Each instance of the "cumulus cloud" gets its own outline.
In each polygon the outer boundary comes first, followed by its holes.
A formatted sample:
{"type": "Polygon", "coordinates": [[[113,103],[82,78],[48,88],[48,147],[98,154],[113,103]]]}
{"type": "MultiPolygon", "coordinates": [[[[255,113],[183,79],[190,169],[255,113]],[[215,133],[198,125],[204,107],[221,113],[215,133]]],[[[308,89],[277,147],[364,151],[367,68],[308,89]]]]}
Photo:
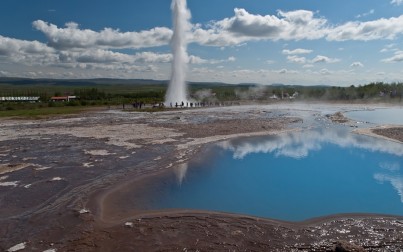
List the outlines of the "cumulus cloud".
{"type": "Polygon", "coordinates": [[[172,58],[172,54],[168,53],[169,54],[160,54],[152,52],[139,52],[141,53],[136,53],[134,56],[134,60],[135,62],[146,63],[167,63],[171,62],[172,58]]]}
{"type": "Polygon", "coordinates": [[[393,56],[389,58],[383,59],[382,62],[389,63],[398,62],[402,62],[403,60],[403,51],[396,51],[394,55],[395,56],[393,56]]]}
{"type": "Polygon", "coordinates": [[[279,11],[277,15],[264,15],[266,16],[252,14],[244,9],[237,8],[234,10],[235,16],[214,22],[209,25],[208,29],[204,29],[200,27],[195,28],[193,34],[193,41],[205,45],[220,46],[240,44],[246,41],[255,40],[291,40],[314,39],[318,39],[324,36],[325,32],[325,26],[327,21],[323,18],[317,18],[312,11],[303,10],[299,10],[287,12],[279,11]]]}
{"type": "MultiPolygon", "coordinates": [[[[106,69],[122,71],[158,71],[159,65],[171,62],[173,56],[169,53],[159,53],[143,51],[149,48],[169,45],[172,35],[172,30],[165,27],[157,27],[148,30],[123,32],[117,29],[106,28],[97,31],[81,28],[79,24],[73,22],[67,23],[62,27],[40,20],[36,20],[32,24],[35,29],[43,33],[46,37],[46,42],[20,40],[0,36],[0,60],[24,65],[48,65],[60,67],[84,69],[106,69]],[[127,49],[140,49],[130,55],[127,49]]],[[[324,39],[331,41],[340,41],[355,40],[362,41],[392,39],[400,37],[403,33],[403,15],[396,17],[378,19],[366,22],[348,22],[336,25],[329,23],[327,19],[314,12],[308,10],[278,11],[275,15],[253,14],[244,9],[236,8],[232,16],[219,20],[210,22],[206,25],[196,24],[192,27],[188,37],[191,43],[196,43],[202,45],[223,47],[245,45],[250,41],[276,41],[280,40],[289,41],[324,39]]],[[[340,59],[320,55],[308,57],[314,50],[301,48],[281,50],[288,62],[300,64],[305,68],[311,68],[321,63],[337,63],[340,59]]],[[[236,61],[236,57],[230,57],[226,59],[205,59],[192,54],[187,60],[192,64],[219,64],[236,61]]],[[[387,46],[381,51],[393,53],[389,58],[384,58],[382,63],[403,62],[403,54],[395,45],[392,49],[387,46]]],[[[241,75],[253,75],[278,76],[285,73],[289,74],[293,72],[284,68],[273,72],[263,73],[256,71],[242,73],[238,71],[232,74],[237,78],[241,75]]],[[[349,67],[361,67],[360,62],[354,62],[349,67]]],[[[402,0],[394,0],[390,3],[400,5],[402,0]]],[[[318,74],[328,74],[331,72],[322,69],[318,74]]],[[[274,61],[267,61],[268,65],[274,61]]]]}
{"type": "MultiPolygon", "coordinates": [[[[248,41],[261,40],[311,40],[325,38],[330,41],[361,40],[365,41],[379,39],[392,39],[403,33],[403,15],[398,17],[384,18],[366,22],[349,22],[336,26],[332,25],[323,17],[319,17],[313,12],[308,10],[278,11],[277,15],[265,15],[251,14],[246,9],[236,8],[234,12],[234,16],[220,20],[211,22],[205,27],[199,24],[193,25],[189,38],[190,42],[206,45],[223,47],[243,44],[248,41]]],[[[48,45],[59,50],[65,50],[73,48],[89,48],[112,49],[132,48],[137,49],[168,45],[172,36],[172,30],[165,27],[158,27],[148,30],[137,32],[122,32],[116,29],[106,28],[100,31],[95,31],[88,29],[81,29],[77,23],[71,22],[61,28],[41,20],[33,21],[33,27],[44,33],[48,40],[48,45]]],[[[313,50],[301,49],[294,50],[284,50],[283,54],[308,54],[313,50]]]]}
{"type": "MultiPolygon", "coordinates": [[[[314,12],[306,10],[298,10],[286,12],[279,10],[277,15],[264,15],[251,14],[246,9],[234,9],[234,16],[217,21],[211,22],[207,28],[203,29],[201,25],[194,26],[192,41],[203,45],[220,46],[225,46],[234,45],[256,40],[270,40],[274,41],[283,40],[301,40],[305,39],[310,40],[326,38],[329,41],[341,41],[352,40],[365,41],[383,39],[394,39],[399,35],[403,34],[403,16],[387,18],[383,18],[365,22],[349,22],[339,25],[330,25],[326,18],[316,16],[314,12]]],[[[289,50],[285,50],[284,54],[293,53],[289,50]]],[[[374,13],[371,9],[366,15],[374,13]]],[[[306,53],[312,52],[308,49],[306,53]]]]}
{"type": "Polygon", "coordinates": [[[355,68],[360,67],[364,67],[364,65],[360,62],[354,62],[349,66],[355,68]]]}
{"type": "Polygon", "coordinates": [[[397,46],[396,48],[397,44],[393,43],[390,44],[388,44],[383,47],[380,51],[382,53],[384,53],[392,51],[398,51],[397,46]]]}
{"type": "Polygon", "coordinates": [[[192,64],[219,64],[227,62],[232,62],[236,60],[236,58],[234,57],[230,57],[227,59],[220,60],[214,59],[204,59],[197,56],[192,55],[190,56],[189,57],[189,63],[192,64]]]}
{"type": "Polygon", "coordinates": [[[1,76],[5,77],[10,75],[10,72],[6,71],[0,71],[0,76],[1,76]]]}
{"type": "Polygon", "coordinates": [[[366,16],[371,15],[375,13],[375,11],[376,10],[372,9],[371,10],[365,13],[359,14],[355,17],[357,18],[366,17],[366,16]]]}
{"type": "Polygon", "coordinates": [[[129,48],[141,48],[154,47],[168,44],[172,36],[172,32],[170,29],[163,27],[157,27],[150,30],[135,32],[122,32],[110,28],[106,28],[99,32],[88,29],[80,29],[78,24],[71,22],[66,24],[64,28],[60,28],[53,24],[50,24],[41,20],[33,21],[33,27],[38,30],[44,33],[48,40],[49,46],[59,49],[80,48],[90,48],[94,47],[101,48],[112,48],[116,49],[129,48]]]}
{"type": "Polygon", "coordinates": [[[403,4],[403,0],[392,0],[391,3],[391,4],[398,5],[402,5],[403,4]]]}
{"type": "Polygon", "coordinates": [[[292,63],[303,64],[307,63],[306,62],[306,58],[304,57],[299,57],[296,55],[289,55],[288,57],[287,55],[287,60],[292,63]]]}
{"type": "Polygon", "coordinates": [[[322,69],[318,72],[322,75],[331,75],[332,73],[332,72],[325,68],[322,69]]]}
{"type": "Polygon", "coordinates": [[[314,59],[311,60],[311,63],[335,63],[340,61],[340,59],[334,58],[330,58],[326,56],[321,55],[317,55],[314,59]]]}
{"type": "Polygon", "coordinates": [[[282,52],[283,54],[288,55],[306,54],[308,54],[314,51],[312,50],[299,48],[297,49],[292,50],[284,49],[282,52]]]}
{"type": "Polygon", "coordinates": [[[403,15],[397,17],[392,17],[388,19],[383,18],[372,21],[364,22],[348,22],[342,25],[332,28],[326,38],[331,41],[339,41],[354,40],[367,41],[381,39],[394,39],[399,35],[403,34],[403,15]]]}
{"type": "Polygon", "coordinates": [[[47,46],[47,45],[37,41],[31,41],[21,40],[5,37],[4,37],[0,35],[0,55],[7,56],[18,53],[37,54],[42,54],[53,53],[54,51],[53,49],[47,46]]]}
{"type": "Polygon", "coordinates": [[[0,57],[4,57],[13,62],[21,63],[26,65],[30,65],[34,64],[39,65],[45,65],[51,63],[57,59],[56,51],[45,44],[37,41],[29,41],[10,38],[4,37],[0,35],[0,57]]]}
{"type": "Polygon", "coordinates": [[[98,63],[102,64],[117,63],[165,63],[170,62],[172,58],[172,54],[160,54],[152,52],[140,52],[132,55],[100,49],[88,49],[90,50],[68,51],[59,51],[59,59],[61,63],[76,63],[74,62],[83,63],[98,63]]]}

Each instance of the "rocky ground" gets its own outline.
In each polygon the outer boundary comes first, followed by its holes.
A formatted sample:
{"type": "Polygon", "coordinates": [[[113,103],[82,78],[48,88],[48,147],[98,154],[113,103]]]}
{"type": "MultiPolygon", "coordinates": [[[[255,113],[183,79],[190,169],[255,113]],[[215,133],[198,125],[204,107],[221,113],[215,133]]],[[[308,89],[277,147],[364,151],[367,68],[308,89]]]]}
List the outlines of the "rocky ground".
{"type": "Polygon", "coordinates": [[[385,136],[385,137],[399,141],[403,143],[403,127],[387,127],[385,128],[376,128],[372,130],[373,132],[374,133],[378,135],[385,136]]]}
{"type": "MultiPolygon", "coordinates": [[[[382,251],[402,248],[403,219],[399,217],[375,216],[335,216],[299,223],[292,223],[227,214],[184,211],[158,213],[154,212],[137,212],[127,208],[127,213],[121,215],[109,210],[116,206],[104,198],[112,192],[117,196],[120,190],[126,190],[125,183],[145,183],[143,178],[156,174],[180,165],[196,155],[205,144],[242,136],[277,134],[282,132],[332,124],[331,120],[319,111],[324,107],[301,109],[301,105],[281,106],[251,106],[182,110],[153,113],[140,113],[105,110],[68,117],[37,120],[22,120],[4,119],[0,121],[0,251],[129,251],[322,251],[349,247],[351,251],[382,251]]],[[[388,130],[385,134],[398,140],[402,130],[388,130]]],[[[325,108],[336,113],[340,108],[331,106],[325,108]]]]}

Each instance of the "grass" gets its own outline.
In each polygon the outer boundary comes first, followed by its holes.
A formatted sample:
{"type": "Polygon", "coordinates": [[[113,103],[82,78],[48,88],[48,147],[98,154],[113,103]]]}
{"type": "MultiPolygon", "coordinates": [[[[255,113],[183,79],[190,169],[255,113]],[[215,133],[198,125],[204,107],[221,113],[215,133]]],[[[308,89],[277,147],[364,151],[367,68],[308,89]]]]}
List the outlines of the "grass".
{"type": "Polygon", "coordinates": [[[41,119],[59,115],[65,115],[82,113],[82,112],[95,109],[93,108],[95,107],[71,107],[68,106],[64,107],[52,107],[38,108],[30,109],[10,110],[0,111],[0,118],[11,117],[13,117],[23,119],[41,119]]]}

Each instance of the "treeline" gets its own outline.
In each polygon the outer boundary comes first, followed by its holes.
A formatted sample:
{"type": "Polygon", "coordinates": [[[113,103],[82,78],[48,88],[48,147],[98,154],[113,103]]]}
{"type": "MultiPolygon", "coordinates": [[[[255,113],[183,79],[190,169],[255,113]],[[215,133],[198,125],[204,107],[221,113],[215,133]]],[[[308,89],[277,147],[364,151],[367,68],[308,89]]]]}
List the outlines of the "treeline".
{"type": "MultiPolygon", "coordinates": [[[[301,86],[275,85],[269,86],[248,84],[248,85],[203,84],[191,85],[189,87],[190,96],[197,101],[230,101],[255,100],[260,101],[276,99],[317,100],[345,101],[362,100],[386,100],[401,101],[403,92],[403,83],[393,83],[375,82],[364,85],[344,87],[326,86],[301,86]]],[[[50,102],[51,97],[56,96],[75,96],[79,98],[64,105],[108,105],[137,102],[150,103],[159,103],[164,101],[167,84],[121,85],[99,85],[95,87],[59,86],[34,86],[6,85],[0,84],[0,97],[39,96],[42,103],[50,102]]]]}
{"type": "Polygon", "coordinates": [[[356,100],[377,99],[375,100],[384,99],[397,99],[401,100],[403,92],[403,83],[390,83],[377,82],[361,86],[362,85],[356,86],[352,85],[348,87],[331,87],[323,89],[315,88],[317,89],[308,89],[304,94],[307,98],[311,98],[329,100],[356,100]]]}
{"type": "Polygon", "coordinates": [[[392,83],[376,82],[368,84],[356,86],[352,85],[348,87],[322,86],[288,86],[284,85],[274,86],[257,86],[246,88],[235,88],[231,90],[226,89],[221,92],[219,90],[215,90],[217,99],[230,100],[257,100],[280,99],[294,98],[298,100],[329,100],[333,101],[374,100],[401,100],[403,93],[403,83],[392,83]]]}
{"type": "Polygon", "coordinates": [[[403,90],[403,83],[391,83],[376,82],[368,84],[356,86],[352,85],[348,87],[322,86],[289,86],[285,85],[269,86],[260,85],[244,86],[241,87],[237,86],[210,87],[209,89],[193,89],[191,95],[195,100],[202,101],[216,100],[221,101],[240,101],[245,100],[254,101],[261,101],[277,99],[315,100],[344,101],[364,100],[373,101],[382,100],[401,101],[403,90]]]}

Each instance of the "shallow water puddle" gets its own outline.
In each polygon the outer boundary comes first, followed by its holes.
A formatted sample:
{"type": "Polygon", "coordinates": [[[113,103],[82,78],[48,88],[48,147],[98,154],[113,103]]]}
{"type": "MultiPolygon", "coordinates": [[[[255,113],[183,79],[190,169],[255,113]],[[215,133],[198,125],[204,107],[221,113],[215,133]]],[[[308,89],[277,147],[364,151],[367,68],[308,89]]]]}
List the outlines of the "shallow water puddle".
{"type": "Polygon", "coordinates": [[[345,130],[325,129],[290,133],[280,136],[274,136],[247,138],[223,142],[215,146],[202,158],[203,162],[194,162],[173,168],[173,175],[176,179],[166,179],[153,194],[147,195],[153,198],[148,204],[148,209],[187,209],[210,210],[244,214],[286,220],[297,221],[325,215],[345,213],[371,213],[403,215],[403,145],[370,137],[353,134],[345,130]]]}
{"type": "Polygon", "coordinates": [[[353,111],[346,113],[346,116],[354,120],[362,122],[366,122],[378,124],[390,124],[403,125],[403,107],[392,107],[390,108],[383,108],[367,110],[353,111]]]}

